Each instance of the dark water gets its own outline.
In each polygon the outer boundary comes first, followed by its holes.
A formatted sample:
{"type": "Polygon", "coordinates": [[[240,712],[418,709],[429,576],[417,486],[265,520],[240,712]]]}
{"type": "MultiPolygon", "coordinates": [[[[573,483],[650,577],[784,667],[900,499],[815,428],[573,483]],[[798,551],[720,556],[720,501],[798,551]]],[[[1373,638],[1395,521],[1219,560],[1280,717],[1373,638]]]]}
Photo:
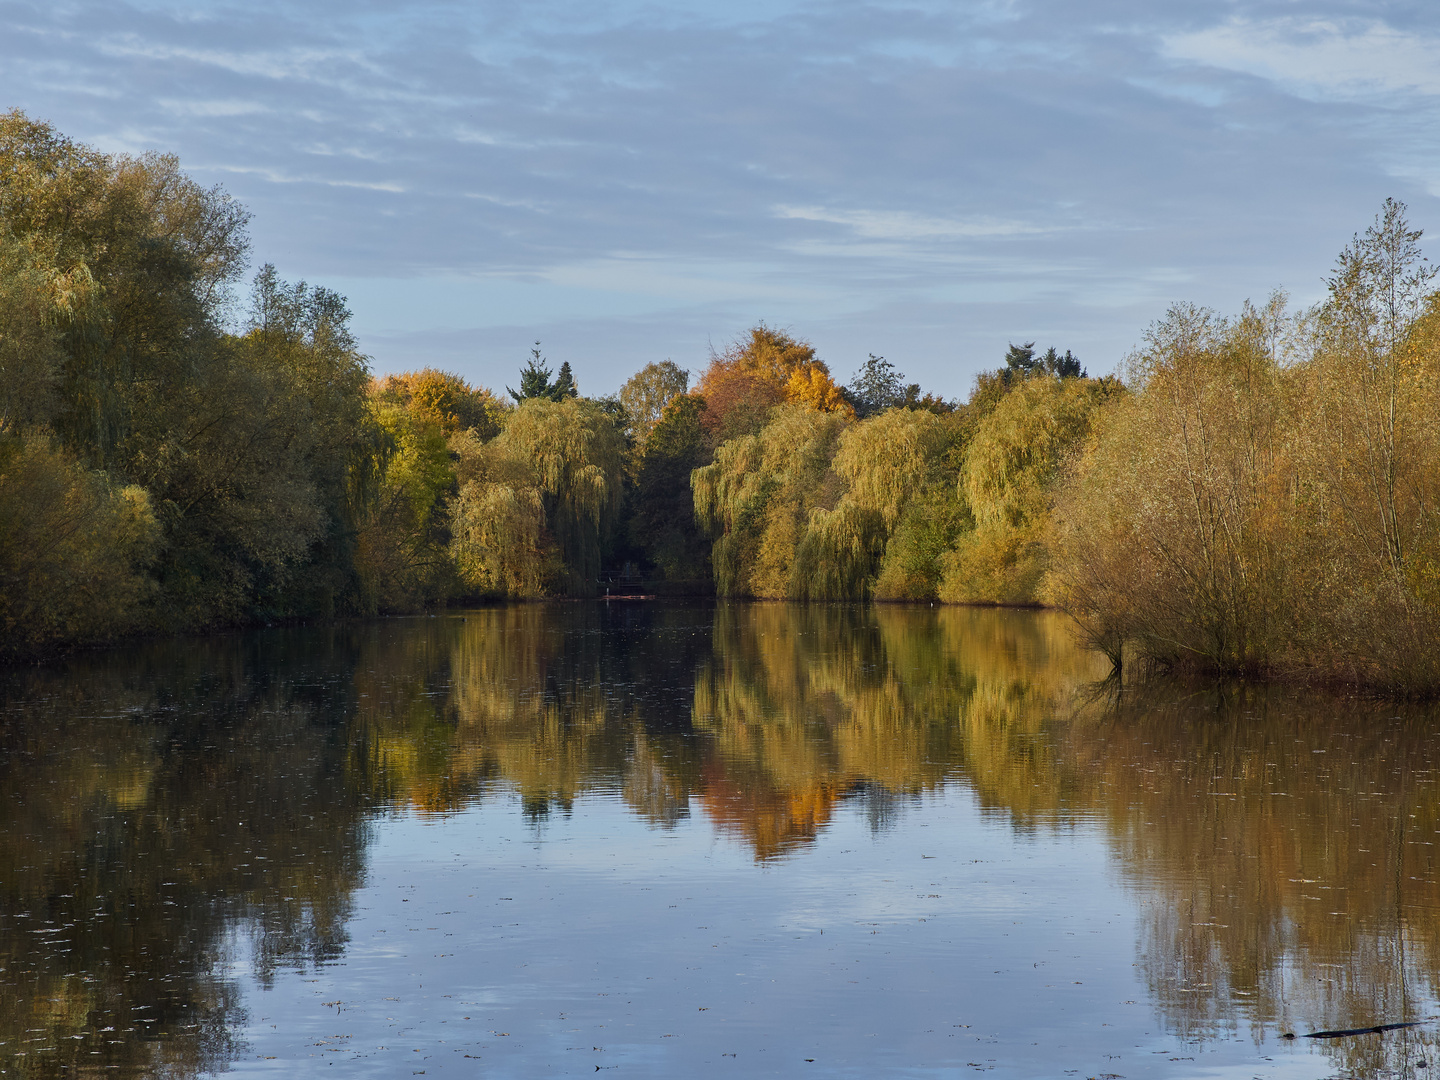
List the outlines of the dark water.
{"type": "Polygon", "coordinates": [[[229,1071],[287,1076],[798,1076],[1231,1077],[1428,1076],[1435,1069],[1440,743],[1433,711],[1284,690],[1221,690],[1155,684],[1116,696],[1095,685],[1104,668],[1071,644],[1059,617],[1039,613],[899,608],[581,604],[521,607],[339,629],[282,631],[108,652],[2,676],[0,745],[0,1073],[9,1076],[194,1076],[229,1071]],[[1415,1020],[1419,1027],[1325,1041],[1281,1035],[1415,1020]]]}

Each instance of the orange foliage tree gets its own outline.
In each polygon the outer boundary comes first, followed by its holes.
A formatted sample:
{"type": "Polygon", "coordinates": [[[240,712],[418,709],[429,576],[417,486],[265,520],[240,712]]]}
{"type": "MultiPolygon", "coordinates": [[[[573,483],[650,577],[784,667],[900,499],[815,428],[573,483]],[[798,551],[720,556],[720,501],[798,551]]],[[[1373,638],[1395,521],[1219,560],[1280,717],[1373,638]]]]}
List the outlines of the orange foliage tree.
{"type": "Polygon", "coordinates": [[[772,406],[783,403],[795,403],[853,418],[853,409],[810,343],[761,323],[712,360],[697,389],[708,405],[704,420],[707,431],[719,441],[760,430],[772,406]]]}

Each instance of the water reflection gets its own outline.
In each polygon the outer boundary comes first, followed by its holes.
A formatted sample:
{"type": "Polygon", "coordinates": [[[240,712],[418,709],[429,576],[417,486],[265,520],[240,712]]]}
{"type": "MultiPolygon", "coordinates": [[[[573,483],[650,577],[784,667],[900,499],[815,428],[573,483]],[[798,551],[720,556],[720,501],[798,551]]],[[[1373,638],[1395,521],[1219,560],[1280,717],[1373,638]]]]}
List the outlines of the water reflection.
{"type": "Polygon", "coordinates": [[[297,664],[287,634],[260,641],[140,650],[77,662],[60,671],[14,672],[6,682],[0,752],[0,956],[5,992],[0,995],[0,1060],[9,1075],[42,1076],[96,1072],[183,1076],[216,1069],[235,1052],[230,1033],[241,1009],[225,967],[237,930],[254,935],[260,975],[321,962],[343,951],[350,894],[358,881],[365,836],[365,792],[351,768],[348,732],[350,657],[334,652],[297,664]]]}
{"type": "MultiPolygon", "coordinates": [[[[860,806],[877,833],[896,824],[919,795],[959,783],[1023,837],[1100,827],[1140,907],[1136,959],[1169,1030],[1196,1043],[1242,1028],[1264,1034],[1418,1019],[1434,1002],[1440,893],[1434,862],[1440,827],[1433,713],[1282,689],[1220,691],[1159,684],[1109,696],[1095,689],[1104,667],[1074,647],[1057,616],[969,609],[575,604],[517,606],[335,630],[285,631],[108,653],[7,676],[0,736],[0,1068],[13,1075],[48,1076],[78,1071],[185,1076],[217,1071],[237,1052],[231,1033],[242,1018],[233,960],[242,953],[264,981],[342,956],[353,896],[363,882],[368,839],[387,814],[453,815],[482,800],[518,798],[535,829],[589,795],[617,798],[654,828],[711,827],[783,871],[787,856],[816,842],[843,803],[860,806]]],[[[1403,1073],[1433,1054],[1427,1029],[1326,1043],[1336,1065],[1359,1074],[1403,1073]]]]}
{"type": "MultiPolygon", "coordinates": [[[[1238,1022],[1288,1031],[1345,1028],[1422,1018],[1434,1006],[1440,949],[1440,881],[1436,874],[1436,845],[1440,840],[1440,750],[1433,712],[1271,688],[1187,693],[1165,687],[1135,694],[1118,707],[1091,710],[1057,730],[1057,769],[1103,817],[1128,879],[1149,895],[1138,950],[1151,992],[1177,1029],[1198,1040],[1238,1022]]],[[[1434,1036],[1418,1029],[1395,1036],[1345,1039],[1326,1047],[1346,1072],[1405,1074],[1404,1061],[1435,1060],[1434,1036]]]]}

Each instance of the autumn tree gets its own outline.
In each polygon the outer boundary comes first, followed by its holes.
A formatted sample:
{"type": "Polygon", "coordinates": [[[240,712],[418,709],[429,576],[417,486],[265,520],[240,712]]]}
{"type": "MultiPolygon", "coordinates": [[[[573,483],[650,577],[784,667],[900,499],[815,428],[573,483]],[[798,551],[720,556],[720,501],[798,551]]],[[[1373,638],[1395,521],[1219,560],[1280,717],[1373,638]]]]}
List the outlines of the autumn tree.
{"type": "Polygon", "coordinates": [[[452,516],[452,552],[467,587],[478,594],[531,597],[551,590],[574,596],[592,596],[597,590],[601,558],[615,525],[620,503],[624,461],[624,438],[608,413],[594,402],[569,396],[563,400],[527,399],[508,417],[503,433],[487,444],[460,445],[460,489],[452,516]]]}
{"type": "Polygon", "coordinates": [[[827,366],[817,358],[814,346],[781,330],[775,330],[762,323],[751,329],[747,338],[735,342],[721,354],[714,355],[697,389],[707,402],[706,426],[717,443],[739,434],[756,432],[763,426],[772,407],[783,402],[804,405],[825,412],[854,415],[841,387],[832,380],[827,366]]]}
{"type": "Polygon", "coordinates": [[[811,511],[806,538],[802,543],[807,595],[819,599],[851,599],[872,596],[890,541],[925,490],[939,478],[937,472],[947,440],[946,424],[930,411],[890,409],[868,420],[848,427],[841,435],[830,467],[845,489],[832,509],[820,506],[811,511]]]}
{"type": "Polygon", "coordinates": [[[777,407],[770,422],[756,434],[737,437],[720,445],[711,464],[695,471],[692,476],[696,516],[714,539],[711,557],[717,590],[722,595],[784,598],[803,595],[807,585],[806,568],[800,558],[800,547],[808,528],[811,511],[839,497],[840,485],[826,480],[845,418],[841,413],[819,411],[797,403],[777,407]]]}
{"type": "MultiPolygon", "coordinates": [[[[110,156],[70,141],[49,126],[13,112],[0,117],[0,217],[3,221],[0,352],[6,387],[0,394],[3,433],[32,447],[10,460],[65,473],[53,476],[83,505],[98,505],[96,492],[141,490],[160,529],[145,559],[153,588],[134,591],[125,617],[131,626],[179,627],[330,610],[348,594],[351,482],[370,435],[364,421],[365,363],[349,334],[343,300],[323,290],[286,285],[267,267],[256,279],[252,317],[241,333],[232,335],[234,289],[245,271],[248,214],[219,188],[202,188],[186,176],[173,156],[110,156]],[[96,474],[87,480],[65,461],[96,474]]],[[[15,524],[20,536],[34,525],[15,524]]]]}
{"type": "Polygon", "coordinates": [[[494,437],[500,430],[509,406],[486,388],[474,387],[459,375],[430,368],[417,371],[392,374],[377,380],[371,392],[372,397],[391,404],[399,405],[431,421],[448,437],[464,431],[473,431],[483,440],[494,437]]]}
{"type": "Polygon", "coordinates": [[[630,433],[636,444],[642,446],[672,400],[686,393],[689,387],[689,372],[669,360],[649,363],[629,379],[620,390],[619,400],[625,411],[630,433]]]}
{"type": "Polygon", "coordinates": [[[965,503],[976,524],[973,530],[960,537],[953,552],[947,555],[940,597],[951,601],[1037,603],[1049,556],[1047,538],[1051,501],[1069,458],[1081,446],[1096,412],[1118,388],[1110,382],[1037,376],[1023,380],[978,422],[966,451],[964,468],[959,479],[965,503]]]}

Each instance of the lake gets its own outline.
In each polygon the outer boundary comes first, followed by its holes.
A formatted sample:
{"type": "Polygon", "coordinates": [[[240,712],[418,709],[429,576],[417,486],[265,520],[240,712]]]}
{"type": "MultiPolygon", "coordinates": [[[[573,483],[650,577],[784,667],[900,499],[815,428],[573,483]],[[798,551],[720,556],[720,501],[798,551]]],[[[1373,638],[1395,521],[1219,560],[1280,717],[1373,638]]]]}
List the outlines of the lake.
{"type": "Polygon", "coordinates": [[[1440,936],[1440,738],[1434,709],[1288,689],[1143,682],[1116,689],[1055,613],[935,607],[601,602],[521,605],[326,628],[290,628],[113,649],[0,676],[0,1076],[204,1076],[209,1075],[752,1077],[1423,1077],[1440,1068],[1434,1023],[1440,936]],[[1417,1021],[1419,1026],[1332,1039],[1306,1034],[1417,1021]]]}

